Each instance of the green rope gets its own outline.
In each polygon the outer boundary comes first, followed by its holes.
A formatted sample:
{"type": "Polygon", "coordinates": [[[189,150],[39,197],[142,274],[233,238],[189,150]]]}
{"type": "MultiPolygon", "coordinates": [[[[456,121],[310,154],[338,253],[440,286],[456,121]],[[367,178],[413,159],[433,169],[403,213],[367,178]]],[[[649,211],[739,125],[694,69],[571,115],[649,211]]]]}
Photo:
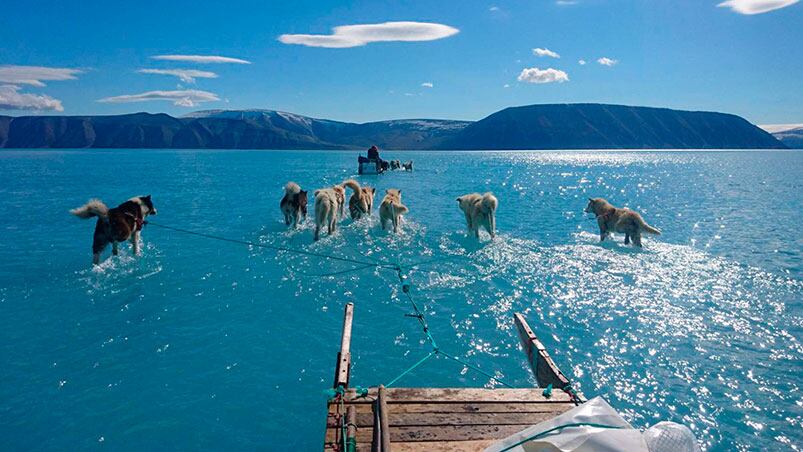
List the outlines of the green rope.
{"type": "Polygon", "coordinates": [[[479,368],[464,361],[454,356],[448,354],[442,351],[439,352],[446,357],[451,359],[495,381],[509,388],[515,388],[509,384],[495,376],[488,373],[479,368]]]}
{"type": "Polygon", "coordinates": [[[421,365],[431,357],[440,352],[437,350],[432,350],[432,351],[413,365],[407,369],[395,378],[385,385],[385,387],[390,387],[403,377],[421,365]]]}
{"type": "Polygon", "coordinates": [[[552,428],[540,433],[533,435],[525,439],[503,449],[499,452],[505,452],[526,443],[540,438],[552,432],[566,428],[573,427],[589,426],[590,427],[612,429],[621,429],[625,427],[623,427],[592,423],[571,423],[562,425],[552,428]]]}

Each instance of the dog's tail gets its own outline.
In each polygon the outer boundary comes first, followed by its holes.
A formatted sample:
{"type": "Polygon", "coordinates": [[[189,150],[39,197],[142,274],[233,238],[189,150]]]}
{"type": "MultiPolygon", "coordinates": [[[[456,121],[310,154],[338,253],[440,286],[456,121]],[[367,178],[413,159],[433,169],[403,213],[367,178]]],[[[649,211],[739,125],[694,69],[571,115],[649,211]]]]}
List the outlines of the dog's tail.
{"type": "Polygon", "coordinates": [[[82,219],[87,219],[96,216],[104,218],[108,216],[108,207],[101,201],[97,199],[92,199],[83,206],[75,209],[70,210],[70,213],[82,219]]]}
{"type": "Polygon", "coordinates": [[[409,210],[405,205],[395,202],[391,204],[395,213],[397,213],[400,215],[406,214],[410,211],[409,210]]]}
{"type": "Polygon", "coordinates": [[[358,182],[354,179],[350,179],[345,181],[341,184],[345,187],[349,188],[359,195],[361,194],[360,186],[358,182]]]}
{"type": "Polygon", "coordinates": [[[294,195],[300,193],[301,189],[301,188],[297,183],[293,182],[288,182],[285,186],[285,191],[286,195],[294,195]]]}
{"type": "Polygon", "coordinates": [[[488,192],[482,195],[481,202],[481,208],[484,213],[488,215],[489,224],[489,228],[492,236],[494,236],[496,227],[495,222],[495,212],[498,206],[498,200],[492,193],[488,192]]]}
{"type": "Polygon", "coordinates": [[[639,216],[637,220],[638,225],[639,229],[647,233],[657,235],[661,235],[661,231],[658,229],[653,227],[648,224],[639,216]]]}

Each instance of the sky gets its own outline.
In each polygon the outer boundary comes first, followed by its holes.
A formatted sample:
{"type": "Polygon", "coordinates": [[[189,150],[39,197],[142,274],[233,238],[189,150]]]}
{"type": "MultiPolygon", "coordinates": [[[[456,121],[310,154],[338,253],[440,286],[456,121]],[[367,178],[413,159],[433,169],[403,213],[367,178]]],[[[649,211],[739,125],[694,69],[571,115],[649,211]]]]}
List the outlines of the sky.
{"type": "Polygon", "coordinates": [[[0,113],[14,116],[40,114],[87,115],[123,114],[143,111],[177,116],[204,109],[276,109],[314,117],[357,122],[409,118],[432,118],[478,120],[505,107],[530,104],[593,102],[727,112],[739,115],[756,124],[803,124],[803,4],[796,0],[591,0],[400,1],[383,4],[376,1],[189,1],[7,0],[0,15],[0,113]]]}

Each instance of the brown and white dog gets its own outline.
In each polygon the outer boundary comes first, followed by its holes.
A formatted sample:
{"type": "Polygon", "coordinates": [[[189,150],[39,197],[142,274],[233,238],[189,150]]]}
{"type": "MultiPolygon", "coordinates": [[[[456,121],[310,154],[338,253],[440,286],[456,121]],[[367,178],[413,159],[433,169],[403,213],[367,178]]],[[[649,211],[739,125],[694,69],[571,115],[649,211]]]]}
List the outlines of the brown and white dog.
{"type": "Polygon", "coordinates": [[[314,240],[317,241],[320,237],[320,231],[323,226],[327,226],[329,236],[336,230],[337,221],[343,216],[345,200],[345,188],[341,185],[334,185],[334,187],[316,190],[314,193],[315,200],[314,204],[315,214],[315,221],[314,240]]]}
{"type": "Polygon", "coordinates": [[[397,189],[387,189],[379,210],[380,223],[383,230],[385,230],[387,222],[391,222],[393,227],[393,232],[397,234],[400,224],[402,215],[408,213],[409,209],[401,203],[401,190],[397,189]]]}
{"type": "Polygon", "coordinates": [[[352,179],[349,179],[343,183],[344,186],[351,189],[353,193],[349,200],[349,209],[352,220],[357,220],[365,216],[371,217],[372,209],[376,188],[368,187],[361,187],[357,181],[352,179]]]}
{"type": "Polygon", "coordinates": [[[152,204],[151,195],[132,198],[116,207],[110,209],[101,201],[97,199],[91,200],[83,206],[69,211],[74,215],[84,219],[98,217],[94,233],[92,249],[93,253],[93,264],[98,266],[101,252],[111,243],[113,256],[118,254],[118,243],[123,241],[130,240],[134,254],[139,254],[139,238],[145,219],[149,215],[156,215],[157,211],[152,204]]]}
{"type": "Polygon", "coordinates": [[[498,200],[492,193],[488,192],[484,194],[474,193],[464,195],[457,198],[458,205],[465,215],[466,223],[469,232],[479,239],[479,227],[484,227],[491,237],[495,238],[495,212],[498,206],[498,200]]]}
{"type": "Polygon", "coordinates": [[[285,187],[285,194],[280,203],[280,208],[284,216],[286,225],[292,225],[293,228],[297,228],[300,221],[305,221],[307,214],[307,206],[308,200],[307,195],[307,191],[301,190],[300,186],[293,182],[288,182],[285,187]]]}
{"type": "Polygon", "coordinates": [[[617,208],[612,205],[602,198],[589,198],[589,202],[585,210],[586,213],[591,213],[595,214],[600,230],[600,241],[604,241],[611,232],[624,233],[625,237],[624,243],[628,245],[632,239],[634,246],[642,247],[641,235],[643,231],[650,234],[660,235],[661,231],[647,224],[640,215],[636,212],[626,208],[617,208]]]}

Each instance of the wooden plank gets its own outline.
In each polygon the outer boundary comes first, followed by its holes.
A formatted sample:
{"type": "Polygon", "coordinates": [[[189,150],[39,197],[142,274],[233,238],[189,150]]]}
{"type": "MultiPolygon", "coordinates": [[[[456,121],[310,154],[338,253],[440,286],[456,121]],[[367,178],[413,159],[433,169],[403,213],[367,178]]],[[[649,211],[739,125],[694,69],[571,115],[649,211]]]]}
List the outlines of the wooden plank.
{"type": "Polygon", "coordinates": [[[557,366],[549,355],[545,347],[539,340],[527,323],[523,315],[516,313],[514,316],[522,347],[527,354],[528,362],[539,385],[545,387],[551,384],[557,389],[562,389],[568,385],[569,381],[557,366]]]}
{"type": "Polygon", "coordinates": [[[353,303],[346,303],[344,310],[344,316],[340,350],[338,354],[333,388],[341,386],[347,389],[350,375],[350,362],[351,364],[350,347],[351,335],[353,319],[353,303]]]}
{"type": "MultiPolygon", "coordinates": [[[[346,430],[346,443],[355,442],[356,444],[357,421],[356,412],[354,406],[348,406],[346,410],[346,417],[347,421],[346,430]]],[[[348,447],[343,448],[348,450],[348,447]]]]}
{"type": "MultiPolygon", "coordinates": [[[[562,391],[555,391],[550,398],[543,397],[543,388],[493,389],[469,388],[387,388],[387,403],[442,403],[463,402],[467,403],[482,402],[535,402],[546,403],[567,402],[571,401],[570,397],[562,391]]],[[[345,396],[346,402],[355,404],[362,403],[369,404],[378,397],[378,388],[370,388],[367,397],[359,397],[354,390],[347,390],[345,396]]]]}
{"type": "MultiPolygon", "coordinates": [[[[391,446],[398,442],[441,441],[463,441],[486,440],[496,440],[501,439],[530,427],[526,425],[463,425],[461,426],[408,426],[390,427],[389,431],[391,446]]],[[[365,429],[357,429],[357,443],[370,443],[372,438],[372,432],[365,429]]],[[[326,432],[326,442],[331,443],[336,436],[336,429],[328,428],[326,432]]]]}
{"type": "Polygon", "coordinates": [[[472,441],[459,441],[437,442],[428,441],[426,442],[398,442],[393,444],[394,452],[471,452],[482,451],[498,440],[474,440],[472,441]]]}
{"type": "Polygon", "coordinates": [[[381,452],[391,452],[390,440],[390,436],[388,416],[387,395],[386,387],[380,384],[378,391],[378,398],[377,402],[379,414],[378,418],[380,427],[381,452]]]}
{"type": "MultiPolygon", "coordinates": [[[[446,403],[431,403],[427,402],[417,403],[390,403],[390,413],[486,413],[545,412],[562,413],[576,406],[569,401],[561,403],[521,402],[504,403],[484,402],[446,403]]],[[[355,407],[357,413],[373,413],[372,405],[359,403],[347,405],[355,407]]],[[[336,413],[337,404],[329,404],[329,413],[336,413]]]]}
{"type": "MultiPolygon", "coordinates": [[[[527,426],[536,424],[554,417],[566,411],[506,413],[397,413],[391,411],[388,415],[388,423],[390,428],[401,426],[487,425],[520,425],[527,426]]],[[[357,413],[354,421],[359,428],[372,428],[374,424],[374,413],[357,413]]],[[[327,428],[339,428],[339,419],[335,416],[330,416],[327,421],[327,428]]]]}

